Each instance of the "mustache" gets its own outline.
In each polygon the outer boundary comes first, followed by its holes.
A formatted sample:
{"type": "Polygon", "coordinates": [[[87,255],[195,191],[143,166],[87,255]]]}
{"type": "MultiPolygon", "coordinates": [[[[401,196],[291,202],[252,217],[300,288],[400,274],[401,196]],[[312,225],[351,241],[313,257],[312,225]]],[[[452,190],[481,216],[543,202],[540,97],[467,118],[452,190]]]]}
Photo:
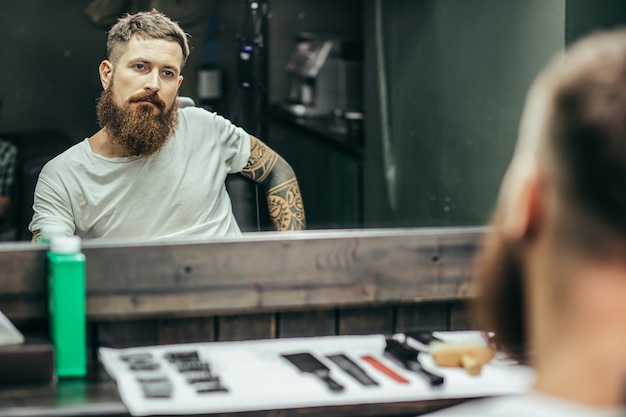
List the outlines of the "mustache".
{"type": "Polygon", "coordinates": [[[156,92],[147,92],[143,93],[139,93],[132,96],[128,99],[129,103],[148,102],[154,104],[161,112],[165,111],[166,104],[158,95],[156,92]]]}

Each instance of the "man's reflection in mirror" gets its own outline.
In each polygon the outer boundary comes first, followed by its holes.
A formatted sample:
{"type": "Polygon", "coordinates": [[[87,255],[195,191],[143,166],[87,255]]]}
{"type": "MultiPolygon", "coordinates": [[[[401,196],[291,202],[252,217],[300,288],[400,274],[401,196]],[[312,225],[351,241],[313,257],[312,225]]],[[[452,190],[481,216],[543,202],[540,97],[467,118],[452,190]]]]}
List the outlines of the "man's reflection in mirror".
{"type": "Polygon", "coordinates": [[[87,238],[112,238],[135,237],[152,239],[188,236],[205,237],[220,237],[241,234],[225,186],[227,174],[238,173],[262,185],[265,189],[271,218],[277,230],[299,230],[305,228],[305,215],[297,179],[289,164],[261,141],[218,115],[196,107],[178,108],[177,95],[183,79],[181,72],[189,54],[188,39],[180,26],[161,13],[154,10],[124,16],[109,31],[107,45],[108,58],[100,63],[99,70],[103,91],[97,105],[97,114],[100,130],[49,162],[42,170],[35,189],[33,218],[29,226],[35,241],[48,228],[87,238]]]}

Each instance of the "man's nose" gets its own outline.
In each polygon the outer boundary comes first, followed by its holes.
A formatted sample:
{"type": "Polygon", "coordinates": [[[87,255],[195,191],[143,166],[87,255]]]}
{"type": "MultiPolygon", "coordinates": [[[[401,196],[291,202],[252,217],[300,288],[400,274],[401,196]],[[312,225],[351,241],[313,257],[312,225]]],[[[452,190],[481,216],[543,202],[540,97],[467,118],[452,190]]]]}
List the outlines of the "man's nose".
{"type": "Polygon", "coordinates": [[[160,75],[158,70],[154,70],[147,74],[145,85],[144,89],[154,92],[158,92],[160,89],[160,75]]]}

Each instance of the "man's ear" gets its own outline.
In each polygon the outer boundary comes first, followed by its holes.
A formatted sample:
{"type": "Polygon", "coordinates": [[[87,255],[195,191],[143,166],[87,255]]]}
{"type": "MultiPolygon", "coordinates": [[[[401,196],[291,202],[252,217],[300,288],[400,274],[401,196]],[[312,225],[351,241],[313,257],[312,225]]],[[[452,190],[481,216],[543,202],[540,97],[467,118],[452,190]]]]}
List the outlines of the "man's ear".
{"type": "Polygon", "coordinates": [[[178,87],[179,89],[182,84],[184,78],[181,74],[178,78],[178,87]]]}
{"type": "Polygon", "coordinates": [[[113,74],[113,64],[108,60],[103,60],[99,66],[99,70],[100,78],[103,89],[108,89],[111,83],[112,78],[113,74]]]}
{"type": "Polygon", "coordinates": [[[508,189],[502,190],[505,194],[504,209],[502,225],[502,230],[505,236],[513,240],[523,240],[532,236],[539,226],[545,214],[544,212],[547,196],[543,194],[541,176],[538,170],[534,169],[523,173],[514,174],[503,183],[508,189]]]}

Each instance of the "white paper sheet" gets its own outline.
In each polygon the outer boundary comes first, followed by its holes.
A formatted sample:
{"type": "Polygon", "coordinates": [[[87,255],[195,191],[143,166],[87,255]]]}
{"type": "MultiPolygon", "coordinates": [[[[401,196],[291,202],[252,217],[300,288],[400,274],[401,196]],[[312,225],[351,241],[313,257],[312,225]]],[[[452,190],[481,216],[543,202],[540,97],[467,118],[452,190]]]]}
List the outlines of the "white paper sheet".
{"type": "Polygon", "coordinates": [[[506,365],[486,365],[480,377],[469,376],[463,369],[437,368],[428,355],[419,355],[425,366],[441,374],[447,379],[442,387],[432,388],[417,374],[405,370],[383,356],[385,338],[381,335],[364,336],[342,336],[233,342],[198,343],[123,349],[99,348],[100,358],[107,372],[116,380],[122,400],[132,415],[214,413],[355,404],[379,403],[449,398],[464,398],[526,392],[533,380],[533,374],[528,368],[506,365]],[[210,363],[212,371],[220,377],[229,392],[196,393],[184,379],[163,356],[166,352],[196,349],[202,360],[210,363]],[[167,372],[174,386],[172,397],[167,399],[145,399],[134,372],[118,356],[129,353],[151,353],[155,361],[161,364],[160,372],[167,372]],[[324,383],[312,375],[302,373],[279,355],[309,351],[330,368],[332,378],[344,386],[345,390],[338,393],[330,391],[324,383]],[[345,353],[378,382],[380,386],[363,386],[340,369],[323,355],[345,353]],[[383,363],[409,380],[410,384],[399,384],[381,373],[359,358],[364,354],[373,355],[383,363]]]}
{"type": "Polygon", "coordinates": [[[24,342],[24,337],[15,327],[5,315],[0,311],[0,346],[20,344],[24,342]]]}

